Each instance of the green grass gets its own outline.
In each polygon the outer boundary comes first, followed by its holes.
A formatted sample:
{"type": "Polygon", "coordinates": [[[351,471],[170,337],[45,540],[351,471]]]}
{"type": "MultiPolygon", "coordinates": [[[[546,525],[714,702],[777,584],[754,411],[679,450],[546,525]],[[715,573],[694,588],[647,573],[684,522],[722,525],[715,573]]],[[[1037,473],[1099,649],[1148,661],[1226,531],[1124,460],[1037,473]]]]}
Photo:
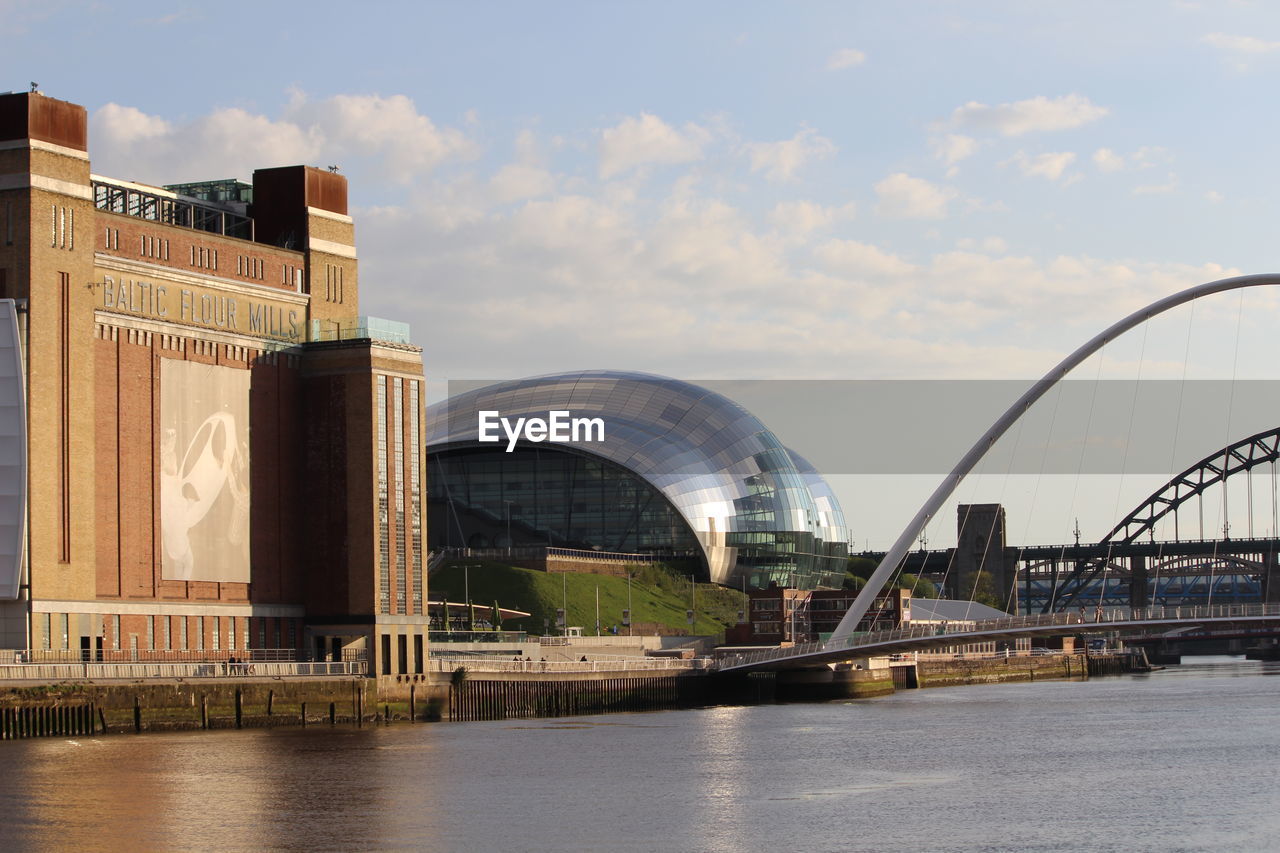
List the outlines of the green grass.
{"type": "MultiPolygon", "coordinates": [[[[496,599],[500,606],[530,612],[530,617],[503,622],[505,630],[525,630],[531,634],[543,634],[544,618],[555,635],[556,611],[567,597],[568,626],[582,626],[584,634],[594,634],[597,587],[602,634],[616,624],[622,634],[622,612],[628,605],[627,578],[593,574],[549,573],[513,567],[494,562],[470,563],[469,586],[472,603],[490,608],[496,599]]],[[[689,578],[659,565],[632,566],[631,603],[633,623],[658,623],[674,629],[689,629],[685,616],[691,600],[689,578]]],[[[735,624],[744,598],[740,592],[712,584],[698,583],[696,598],[696,621],[690,633],[697,635],[721,635],[727,625],[735,624]]],[[[453,602],[464,602],[464,571],[461,565],[447,565],[430,577],[430,594],[433,601],[446,597],[453,602]]]]}

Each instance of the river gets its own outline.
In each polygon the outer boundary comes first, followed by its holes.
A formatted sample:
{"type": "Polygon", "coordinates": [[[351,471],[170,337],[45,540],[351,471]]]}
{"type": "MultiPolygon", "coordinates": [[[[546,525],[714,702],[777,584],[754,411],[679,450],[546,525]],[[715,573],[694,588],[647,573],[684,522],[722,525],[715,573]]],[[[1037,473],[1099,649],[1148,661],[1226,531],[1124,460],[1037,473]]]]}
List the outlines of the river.
{"type": "Polygon", "coordinates": [[[1184,851],[1269,850],[1280,845],[1276,768],[1280,751],[1280,668],[1226,657],[1197,659],[1150,675],[911,691],[872,700],[721,708],[525,721],[153,734],[0,743],[0,845],[4,850],[81,849],[560,851],[1184,851]]]}

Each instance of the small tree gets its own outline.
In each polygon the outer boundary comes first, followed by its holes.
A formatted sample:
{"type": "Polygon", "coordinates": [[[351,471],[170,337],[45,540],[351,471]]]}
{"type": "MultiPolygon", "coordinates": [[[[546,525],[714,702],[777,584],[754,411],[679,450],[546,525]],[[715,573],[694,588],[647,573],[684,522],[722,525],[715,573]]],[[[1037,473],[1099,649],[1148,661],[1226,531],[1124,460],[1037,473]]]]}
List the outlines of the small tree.
{"type": "Polygon", "coordinates": [[[449,694],[451,718],[456,719],[456,700],[462,691],[468,678],[468,672],[465,666],[459,666],[452,671],[450,679],[449,694]]]}

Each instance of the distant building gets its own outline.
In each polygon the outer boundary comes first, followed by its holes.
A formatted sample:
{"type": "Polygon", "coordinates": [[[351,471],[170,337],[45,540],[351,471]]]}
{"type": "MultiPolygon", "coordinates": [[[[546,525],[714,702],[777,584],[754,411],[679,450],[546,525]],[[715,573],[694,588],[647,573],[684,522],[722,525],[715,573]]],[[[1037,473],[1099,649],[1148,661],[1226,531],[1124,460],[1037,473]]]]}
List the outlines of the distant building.
{"type": "Polygon", "coordinates": [[[251,184],[224,180],[159,187],[92,174],[85,108],[35,92],[0,95],[0,561],[0,646],[85,656],[189,651],[229,654],[279,647],[329,656],[363,648],[379,673],[421,671],[426,630],[424,404],[421,350],[409,343],[407,327],[358,317],[357,254],[344,177],[304,165],[256,170],[251,184]]]}
{"type": "MultiPolygon", "coordinates": [[[[823,641],[833,632],[857,596],[857,592],[846,590],[804,590],[780,587],[750,591],[745,621],[726,630],[727,645],[776,645],[823,641]]],[[[866,632],[920,625],[934,627],[939,636],[971,629],[976,621],[1006,617],[1010,614],[973,601],[913,598],[907,589],[889,588],[877,596],[856,630],[866,632]]],[[[996,652],[1002,650],[996,641],[989,641],[934,648],[930,652],[947,654],[996,652]]],[[[1030,648],[1030,641],[1024,638],[1006,645],[1009,649],[1022,650],[1030,648]]]]}
{"type": "Polygon", "coordinates": [[[810,464],[788,449],[759,419],[726,397],[689,383],[655,375],[614,371],[582,371],[499,383],[452,397],[431,417],[429,494],[433,548],[535,547],[693,558],[709,581],[732,586],[766,587],[773,583],[803,588],[838,586],[844,578],[849,539],[844,516],[832,491],[810,464]],[[599,432],[567,429],[563,442],[541,433],[515,440],[483,441],[483,424],[534,418],[545,421],[554,413],[600,424],[599,432]]]}
{"type": "MultiPolygon", "coordinates": [[[[769,589],[749,591],[746,621],[729,628],[726,634],[726,643],[732,645],[773,645],[821,641],[833,632],[857,596],[857,591],[840,589],[820,590],[803,590],[772,585],[769,589]]],[[[876,597],[858,626],[857,631],[887,630],[909,624],[913,617],[914,601],[909,590],[891,587],[876,597]]]]}

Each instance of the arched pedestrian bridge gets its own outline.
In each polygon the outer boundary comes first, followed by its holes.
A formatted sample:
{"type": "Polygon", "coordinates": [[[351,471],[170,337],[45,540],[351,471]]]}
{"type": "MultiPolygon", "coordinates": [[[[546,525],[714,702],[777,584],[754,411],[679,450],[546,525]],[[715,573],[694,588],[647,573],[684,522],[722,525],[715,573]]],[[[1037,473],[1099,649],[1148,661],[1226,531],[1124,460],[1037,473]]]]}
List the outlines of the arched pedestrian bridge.
{"type": "Polygon", "coordinates": [[[836,640],[742,653],[725,657],[720,661],[719,672],[773,671],[810,668],[859,658],[928,650],[932,648],[995,640],[1012,640],[1024,637],[1048,637],[1103,632],[1144,635],[1181,628],[1196,627],[1211,629],[1280,628],[1280,604],[1238,604],[1217,606],[1125,608],[1012,616],[970,623],[962,630],[940,631],[938,625],[921,625],[855,635],[836,640]]]}

